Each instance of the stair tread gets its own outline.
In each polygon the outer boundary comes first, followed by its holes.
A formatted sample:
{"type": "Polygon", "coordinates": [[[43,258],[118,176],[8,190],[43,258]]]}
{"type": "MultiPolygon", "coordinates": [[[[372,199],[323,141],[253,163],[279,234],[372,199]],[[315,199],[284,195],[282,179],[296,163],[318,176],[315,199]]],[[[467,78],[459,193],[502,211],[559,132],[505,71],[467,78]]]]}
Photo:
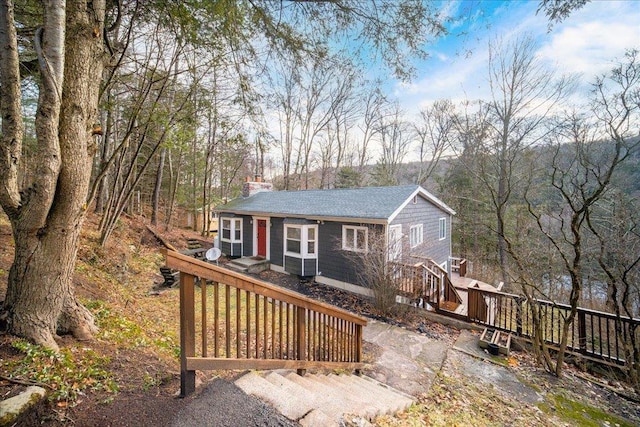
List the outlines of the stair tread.
{"type": "Polygon", "coordinates": [[[299,419],[314,409],[312,403],[305,399],[303,395],[292,395],[262,377],[254,372],[252,372],[236,380],[235,384],[246,393],[257,397],[271,404],[281,413],[286,417],[293,420],[299,419]]]}
{"type": "Polygon", "coordinates": [[[379,415],[393,413],[403,410],[413,403],[413,398],[373,379],[354,375],[318,374],[308,374],[302,377],[291,371],[272,371],[264,373],[250,372],[235,382],[246,393],[254,395],[271,404],[287,418],[297,421],[304,426],[312,426],[339,425],[344,414],[351,414],[372,419],[379,415]]]}

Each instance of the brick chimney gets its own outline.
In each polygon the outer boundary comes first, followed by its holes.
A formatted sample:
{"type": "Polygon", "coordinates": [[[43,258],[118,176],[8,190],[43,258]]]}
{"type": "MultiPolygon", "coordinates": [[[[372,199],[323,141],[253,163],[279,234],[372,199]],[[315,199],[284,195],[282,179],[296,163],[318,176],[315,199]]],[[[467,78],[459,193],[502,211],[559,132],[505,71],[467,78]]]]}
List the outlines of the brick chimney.
{"type": "Polygon", "coordinates": [[[253,182],[250,177],[246,177],[246,182],[243,183],[242,193],[242,197],[245,198],[252,196],[257,193],[261,192],[272,191],[273,187],[272,183],[262,182],[262,178],[260,175],[256,175],[253,182]]]}

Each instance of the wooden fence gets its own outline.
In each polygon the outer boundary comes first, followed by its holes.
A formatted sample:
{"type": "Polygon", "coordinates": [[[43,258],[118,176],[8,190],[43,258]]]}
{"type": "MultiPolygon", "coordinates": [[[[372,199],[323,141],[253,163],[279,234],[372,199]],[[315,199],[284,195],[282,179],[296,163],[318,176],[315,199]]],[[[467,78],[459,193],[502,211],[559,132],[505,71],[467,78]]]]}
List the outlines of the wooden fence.
{"type": "Polygon", "coordinates": [[[181,395],[185,396],[195,391],[195,370],[238,369],[297,369],[301,375],[308,368],[335,368],[357,370],[362,369],[362,331],[367,322],[365,318],[273,285],[173,251],[166,251],[166,265],[180,272],[181,395]],[[200,284],[200,296],[196,298],[195,283],[200,284]]]}
{"type": "MultiPolygon", "coordinates": [[[[533,336],[533,322],[531,304],[535,304],[540,311],[544,338],[549,345],[556,347],[560,344],[562,322],[569,317],[570,306],[542,300],[528,301],[522,296],[473,288],[468,288],[468,320],[490,327],[530,338],[533,336]]],[[[637,358],[638,348],[628,348],[629,343],[640,343],[640,319],[626,317],[578,307],[577,313],[569,329],[567,339],[568,351],[617,364],[626,364],[628,356],[633,355],[637,358]]]]}

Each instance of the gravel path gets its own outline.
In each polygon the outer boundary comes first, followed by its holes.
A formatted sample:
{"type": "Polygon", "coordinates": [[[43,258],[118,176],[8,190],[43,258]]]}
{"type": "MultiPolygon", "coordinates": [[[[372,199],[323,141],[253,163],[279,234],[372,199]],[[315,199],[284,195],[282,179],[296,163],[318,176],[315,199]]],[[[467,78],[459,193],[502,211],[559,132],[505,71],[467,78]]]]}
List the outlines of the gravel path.
{"type": "Polygon", "coordinates": [[[176,414],[172,423],[172,427],[202,427],[206,426],[225,427],[235,427],[240,426],[249,427],[253,426],[260,427],[292,427],[300,425],[289,420],[261,401],[244,393],[231,382],[220,379],[215,379],[202,390],[197,398],[193,399],[190,403],[176,414]]]}

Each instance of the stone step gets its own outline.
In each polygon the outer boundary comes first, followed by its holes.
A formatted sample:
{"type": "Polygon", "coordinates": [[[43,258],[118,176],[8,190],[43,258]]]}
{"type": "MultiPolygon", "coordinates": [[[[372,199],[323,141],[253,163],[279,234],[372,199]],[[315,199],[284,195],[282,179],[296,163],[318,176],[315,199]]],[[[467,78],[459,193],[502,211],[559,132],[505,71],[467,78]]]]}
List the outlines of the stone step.
{"type": "Polygon", "coordinates": [[[368,418],[372,418],[379,414],[380,410],[373,405],[367,400],[359,401],[356,396],[350,391],[347,392],[323,380],[323,376],[308,374],[303,377],[291,372],[284,376],[291,381],[295,382],[307,390],[307,394],[311,396],[316,396],[317,407],[321,409],[325,413],[338,415],[335,421],[339,421],[339,416],[345,413],[356,413],[368,418]]]}
{"type": "Polygon", "coordinates": [[[302,377],[292,371],[281,370],[266,372],[251,372],[236,380],[236,385],[246,393],[257,397],[270,404],[283,415],[290,419],[308,427],[341,425],[342,415],[349,414],[372,420],[379,415],[395,413],[407,409],[413,402],[413,398],[366,376],[326,374],[308,374],[302,377]]]}
{"type": "Polygon", "coordinates": [[[386,414],[399,412],[408,408],[413,402],[413,398],[401,392],[391,389],[387,386],[369,377],[365,377],[346,375],[341,375],[329,374],[326,379],[335,382],[338,387],[343,387],[345,391],[368,400],[366,402],[376,402],[375,406],[380,412],[386,414]]]}
{"type": "Polygon", "coordinates": [[[314,408],[310,401],[306,399],[304,394],[292,394],[285,389],[268,381],[256,372],[251,372],[236,380],[235,384],[246,393],[257,397],[270,404],[286,417],[293,420],[297,420],[303,418],[307,413],[311,412],[314,408]]]}
{"type": "Polygon", "coordinates": [[[369,418],[373,418],[376,414],[386,414],[399,412],[409,407],[413,402],[413,398],[391,389],[387,386],[379,382],[368,377],[362,377],[350,375],[340,375],[330,374],[325,377],[318,379],[327,383],[331,383],[351,396],[362,398],[373,409],[373,413],[369,412],[369,418]]]}

